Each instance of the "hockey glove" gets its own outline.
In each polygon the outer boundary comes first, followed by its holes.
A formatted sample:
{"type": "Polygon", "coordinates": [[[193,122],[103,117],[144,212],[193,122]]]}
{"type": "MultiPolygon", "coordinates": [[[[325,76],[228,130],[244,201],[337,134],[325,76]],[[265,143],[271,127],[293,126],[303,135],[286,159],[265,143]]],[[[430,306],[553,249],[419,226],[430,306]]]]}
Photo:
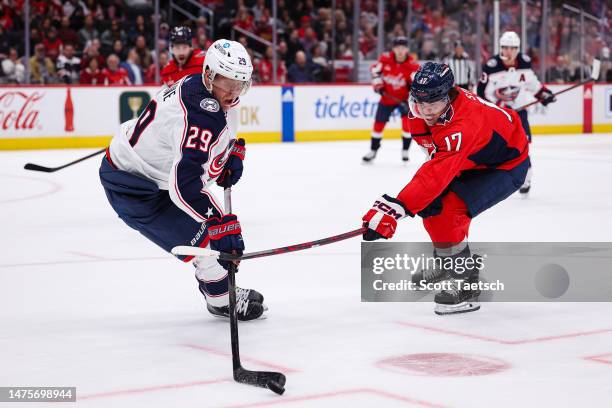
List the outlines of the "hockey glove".
{"type": "Polygon", "coordinates": [[[385,86],[383,81],[382,78],[375,78],[372,80],[372,84],[374,91],[375,92],[381,95],[384,93],[384,88],[385,86]]]}
{"type": "Polygon", "coordinates": [[[229,187],[236,184],[242,176],[243,170],[243,161],[245,157],[246,148],[245,147],[245,140],[241,138],[236,140],[231,148],[229,156],[223,170],[217,179],[217,184],[222,187],[229,187]]]}
{"type": "Polygon", "coordinates": [[[385,194],[375,202],[371,209],[367,212],[363,218],[363,226],[368,228],[363,235],[363,239],[367,241],[372,241],[383,238],[388,239],[393,236],[397,226],[397,220],[403,218],[407,215],[411,214],[400,201],[385,194]]]}
{"type": "MultiPolygon", "coordinates": [[[[213,250],[228,253],[242,254],[245,248],[241,232],[241,228],[236,215],[232,214],[226,214],[220,218],[216,217],[206,219],[206,227],[208,231],[208,235],[210,240],[210,245],[213,250]]],[[[224,269],[228,270],[231,261],[217,260],[224,269]]]]}
{"type": "Polygon", "coordinates": [[[556,97],[555,96],[548,88],[542,87],[534,96],[543,106],[547,106],[548,104],[556,101],[556,97]]]}

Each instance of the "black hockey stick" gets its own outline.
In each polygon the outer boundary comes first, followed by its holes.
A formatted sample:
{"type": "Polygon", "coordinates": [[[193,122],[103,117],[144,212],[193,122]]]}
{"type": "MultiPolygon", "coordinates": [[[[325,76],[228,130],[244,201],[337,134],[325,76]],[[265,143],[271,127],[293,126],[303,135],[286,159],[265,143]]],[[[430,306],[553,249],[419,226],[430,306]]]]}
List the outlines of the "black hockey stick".
{"type": "MultiPolygon", "coordinates": [[[[231,345],[233,369],[233,379],[237,382],[269,389],[277,394],[282,395],[285,391],[284,386],[286,382],[286,378],[284,374],[276,372],[258,371],[253,371],[243,368],[241,364],[239,352],[238,322],[236,312],[236,291],[235,274],[237,267],[233,262],[229,265],[228,276],[229,311],[230,325],[231,345]]],[[[232,209],[231,198],[231,188],[225,188],[225,208],[226,212],[231,213],[232,209]]]]}
{"type": "Polygon", "coordinates": [[[106,148],[100,150],[78,159],[58,167],[49,167],[38,165],[39,164],[28,163],[24,165],[24,169],[29,170],[35,171],[46,172],[51,173],[65,168],[73,165],[90,158],[98,155],[105,152],[106,148]]]}
{"type": "MultiPolygon", "coordinates": [[[[599,78],[601,63],[599,59],[594,59],[591,71],[591,77],[566,88],[553,94],[553,96],[557,96],[564,93],[589,83],[595,81],[599,78]]],[[[523,110],[536,104],[540,102],[540,100],[536,100],[514,110],[518,111],[523,110]]]]}
{"type": "Polygon", "coordinates": [[[185,256],[211,256],[223,260],[244,260],[283,254],[298,251],[329,244],[355,237],[363,234],[368,229],[364,227],[347,232],[337,235],[303,243],[293,245],[255,252],[247,253],[241,255],[219,252],[199,247],[185,246],[177,246],[172,249],[171,254],[185,256]]]}

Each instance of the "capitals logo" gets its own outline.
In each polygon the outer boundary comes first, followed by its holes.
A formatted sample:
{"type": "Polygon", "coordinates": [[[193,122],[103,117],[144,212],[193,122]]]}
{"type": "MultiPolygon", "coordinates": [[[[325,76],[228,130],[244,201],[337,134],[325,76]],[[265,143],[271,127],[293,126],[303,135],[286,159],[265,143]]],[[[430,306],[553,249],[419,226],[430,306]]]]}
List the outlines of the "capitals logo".
{"type": "Polygon", "coordinates": [[[394,88],[396,89],[405,88],[407,85],[406,79],[401,75],[383,75],[383,78],[384,82],[390,85],[394,88]]]}

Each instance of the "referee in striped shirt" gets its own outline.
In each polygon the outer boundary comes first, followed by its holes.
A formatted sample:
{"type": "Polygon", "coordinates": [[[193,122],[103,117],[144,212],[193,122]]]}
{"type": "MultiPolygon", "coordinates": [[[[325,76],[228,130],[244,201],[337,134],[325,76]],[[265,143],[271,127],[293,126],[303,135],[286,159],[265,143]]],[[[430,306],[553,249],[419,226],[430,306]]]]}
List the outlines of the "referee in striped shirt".
{"type": "Polygon", "coordinates": [[[470,91],[476,82],[476,74],[474,61],[470,59],[468,55],[464,50],[462,43],[459,41],[455,41],[455,48],[453,53],[444,59],[444,63],[450,67],[455,77],[455,85],[459,86],[470,91]]]}

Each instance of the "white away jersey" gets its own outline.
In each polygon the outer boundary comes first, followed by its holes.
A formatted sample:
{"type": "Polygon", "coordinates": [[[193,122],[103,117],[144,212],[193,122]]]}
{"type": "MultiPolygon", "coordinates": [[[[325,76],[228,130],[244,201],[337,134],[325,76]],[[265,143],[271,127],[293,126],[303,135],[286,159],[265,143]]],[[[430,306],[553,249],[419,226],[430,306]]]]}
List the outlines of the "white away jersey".
{"type": "Polygon", "coordinates": [[[514,66],[508,67],[505,66],[499,55],[496,55],[490,59],[483,66],[483,72],[477,88],[478,95],[500,106],[513,108],[517,108],[533,101],[533,95],[541,89],[542,85],[532,69],[530,58],[523,54],[519,53],[514,66]]]}
{"type": "Polygon", "coordinates": [[[122,124],[118,133],[113,139],[110,146],[110,156],[113,165],[120,169],[153,181],[163,190],[168,190],[170,197],[175,204],[198,222],[223,213],[221,206],[208,189],[209,184],[219,176],[228,158],[230,145],[236,138],[238,119],[238,112],[235,106],[226,113],[221,108],[219,103],[204,86],[200,74],[195,74],[184,78],[170,87],[161,89],[149,103],[138,119],[131,120],[122,124]]]}

